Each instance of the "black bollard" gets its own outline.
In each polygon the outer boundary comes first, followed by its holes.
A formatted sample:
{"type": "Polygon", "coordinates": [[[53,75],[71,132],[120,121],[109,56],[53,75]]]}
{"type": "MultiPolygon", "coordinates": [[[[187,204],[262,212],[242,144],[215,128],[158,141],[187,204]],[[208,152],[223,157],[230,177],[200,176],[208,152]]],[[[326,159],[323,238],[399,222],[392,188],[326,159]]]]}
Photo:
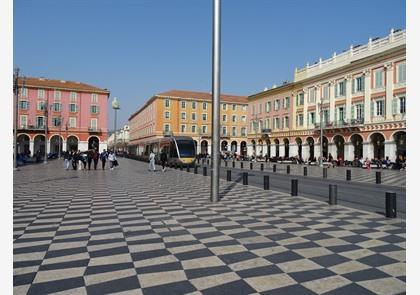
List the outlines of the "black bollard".
{"type": "Polygon", "coordinates": [[[233,161],[232,164],[232,168],[235,168],[235,161],[233,161]]]}
{"type": "Polygon", "coordinates": [[[231,170],[227,170],[227,181],[231,181],[231,170]]]}
{"type": "Polygon", "coordinates": [[[332,205],[337,205],[337,185],[329,184],[329,204],[332,205]]]}
{"type": "Polygon", "coordinates": [[[292,179],[291,182],[291,195],[293,196],[297,196],[298,194],[298,179],[292,179]]]}
{"type": "Polygon", "coordinates": [[[260,168],[261,171],[265,170],[264,169],[264,165],[265,164],[261,163],[260,168]]]}
{"type": "Polygon", "coordinates": [[[302,168],[304,169],[303,172],[304,176],[307,176],[307,167],[302,168]]]}
{"type": "Polygon", "coordinates": [[[225,161],[225,167],[229,166],[228,165],[228,163],[225,159],[224,163],[225,161]]]}
{"type": "Polygon", "coordinates": [[[188,163],[187,168],[187,172],[190,172],[190,165],[188,163]]]}
{"type": "Polygon", "coordinates": [[[253,170],[253,164],[254,163],[250,162],[250,170],[253,170]]]}
{"type": "Polygon", "coordinates": [[[329,168],[323,168],[323,178],[327,178],[327,169],[329,168]]]}
{"type": "Polygon", "coordinates": [[[381,184],[381,173],[382,172],[378,171],[376,173],[376,184],[381,184]]]}
{"type": "Polygon", "coordinates": [[[194,167],[194,174],[197,174],[198,172],[198,168],[196,164],[194,167]]]}
{"type": "Polygon", "coordinates": [[[351,170],[346,170],[346,179],[347,181],[351,181],[351,170]]]}
{"type": "Polygon", "coordinates": [[[273,172],[276,172],[276,164],[274,164],[273,167],[273,172]]]}
{"type": "Polygon", "coordinates": [[[394,192],[386,192],[386,217],[389,218],[396,218],[397,216],[396,196],[396,193],[394,192]]]}
{"type": "Polygon", "coordinates": [[[286,169],[286,173],[289,174],[290,174],[290,165],[287,165],[286,169]]]}
{"type": "Polygon", "coordinates": [[[264,179],[263,177],[264,183],[264,190],[269,190],[269,177],[268,175],[264,175],[264,179]]]}
{"type": "Polygon", "coordinates": [[[210,163],[210,160],[208,158],[207,160],[207,165],[211,164],[210,163]]]}
{"type": "Polygon", "coordinates": [[[242,161],[241,164],[241,169],[243,169],[244,165],[242,161]]]}
{"type": "Polygon", "coordinates": [[[203,176],[207,176],[207,168],[205,165],[203,168],[203,176]]]}
{"type": "Polygon", "coordinates": [[[247,172],[243,172],[242,175],[243,185],[248,185],[248,174],[247,172]]]}

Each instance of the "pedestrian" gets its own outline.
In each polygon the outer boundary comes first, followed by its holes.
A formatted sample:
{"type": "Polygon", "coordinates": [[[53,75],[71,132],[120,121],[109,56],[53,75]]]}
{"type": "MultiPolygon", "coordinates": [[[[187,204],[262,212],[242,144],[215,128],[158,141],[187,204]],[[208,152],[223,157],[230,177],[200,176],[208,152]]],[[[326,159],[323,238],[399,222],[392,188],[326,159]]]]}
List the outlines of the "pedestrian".
{"type": "Polygon", "coordinates": [[[76,151],[72,151],[71,157],[72,161],[72,164],[73,170],[77,170],[78,157],[76,151]]]}
{"type": "Polygon", "coordinates": [[[101,152],[100,156],[102,163],[102,167],[103,171],[105,169],[105,165],[108,157],[108,152],[104,149],[102,153],[101,152]]]}
{"type": "Polygon", "coordinates": [[[81,158],[83,166],[83,170],[86,170],[87,158],[87,152],[83,152],[85,153],[81,153],[81,158]]]}
{"type": "Polygon", "coordinates": [[[165,151],[163,149],[160,155],[160,159],[162,167],[162,171],[165,172],[166,170],[167,155],[165,151]]]}
{"type": "Polygon", "coordinates": [[[87,158],[86,156],[88,166],[88,170],[91,170],[92,159],[93,157],[93,152],[92,150],[88,150],[86,154],[87,154],[87,158]]]}
{"type": "Polygon", "coordinates": [[[94,163],[94,170],[98,169],[97,168],[98,161],[99,157],[99,154],[97,150],[95,149],[94,149],[92,154],[92,158],[94,163]]]}
{"type": "Polygon", "coordinates": [[[371,167],[371,161],[367,158],[366,157],[365,164],[366,166],[369,171],[370,171],[371,167]]]}
{"type": "Polygon", "coordinates": [[[70,155],[68,151],[67,150],[64,154],[64,164],[65,170],[69,170],[70,159],[70,155]]]}
{"type": "Polygon", "coordinates": [[[155,172],[155,153],[154,155],[153,150],[151,150],[149,157],[149,169],[147,170],[155,172]]]}
{"type": "Polygon", "coordinates": [[[110,167],[110,170],[114,170],[114,163],[116,158],[114,153],[112,150],[109,154],[108,158],[110,167]]]}

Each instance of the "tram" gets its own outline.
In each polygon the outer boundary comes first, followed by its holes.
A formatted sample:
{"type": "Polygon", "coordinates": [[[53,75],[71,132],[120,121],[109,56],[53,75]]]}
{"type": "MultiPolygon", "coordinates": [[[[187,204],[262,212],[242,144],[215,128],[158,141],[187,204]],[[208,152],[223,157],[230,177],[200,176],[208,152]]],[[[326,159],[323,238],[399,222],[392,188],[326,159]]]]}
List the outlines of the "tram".
{"type": "Polygon", "coordinates": [[[160,162],[160,155],[162,151],[166,153],[168,161],[168,165],[189,165],[194,163],[196,158],[196,147],[192,137],[184,136],[168,136],[151,141],[144,143],[140,143],[139,146],[141,155],[140,156],[142,160],[148,161],[151,150],[155,153],[157,162],[160,162]]]}

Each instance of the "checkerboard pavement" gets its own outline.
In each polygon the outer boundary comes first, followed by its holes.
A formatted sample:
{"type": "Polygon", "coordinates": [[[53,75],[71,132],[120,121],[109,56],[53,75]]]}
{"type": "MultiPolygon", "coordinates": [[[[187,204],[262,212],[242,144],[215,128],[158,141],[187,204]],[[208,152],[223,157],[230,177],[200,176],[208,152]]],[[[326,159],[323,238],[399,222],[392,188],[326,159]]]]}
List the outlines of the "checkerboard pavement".
{"type": "MultiPolygon", "coordinates": [[[[350,167],[336,167],[334,168],[330,167],[327,171],[328,179],[339,180],[346,180],[346,170],[351,170],[351,181],[356,182],[369,183],[374,184],[376,180],[376,172],[381,171],[381,183],[390,186],[406,187],[406,171],[383,169],[373,169],[369,170],[360,168],[350,167]]],[[[290,175],[303,175],[303,167],[307,166],[308,176],[310,177],[323,178],[323,173],[322,168],[317,166],[313,166],[290,164],[290,175]]],[[[253,170],[260,170],[260,166],[262,163],[267,171],[272,171],[272,168],[275,163],[265,162],[253,162],[253,170]]],[[[287,164],[283,164],[277,163],[276,165],[277,173],[286,173],[287,164]]],[[[244,168],[249,170],[250,162],[244,160],[244,168]]],[[[232,161],[227,161],[227,167],[232,167],[232,161]]],[[[236,162],[235,168],[240,168],[240,162],[236,162]]],[[[224,161],[222,161],[222,167],[226,167],[224,161]]]]}
{"type": "Polygon", "coordinates": [[[399,294],[405,292],[405,221],[398,219],[387,219],[379,215],[338,206],[328,206],[326,203],[220,180],[222,199],[217,203],[209,202],[210,178],[184,171],[148,172],[145,163],[121,158],[118,169],[111,171],[64,171],[58,161],[44,166],[28,166],[15,173],[14,186],[14,294],[206,294],[399,294]]]}

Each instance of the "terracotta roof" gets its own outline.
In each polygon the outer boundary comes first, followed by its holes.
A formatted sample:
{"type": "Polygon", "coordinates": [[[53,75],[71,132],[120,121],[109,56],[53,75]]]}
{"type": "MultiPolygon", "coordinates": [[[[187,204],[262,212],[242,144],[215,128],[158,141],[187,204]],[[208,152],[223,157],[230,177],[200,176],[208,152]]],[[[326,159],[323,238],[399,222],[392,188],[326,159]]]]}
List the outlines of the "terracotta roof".
{"type": "MultiPolygon", "coordinates": [[[[171,90],[166,92],[160,93],[155,96],[160,97],[165,97],[182,98],[189,99],[187,98],[198,100],[196,99],[202,100],[206,100],[211,101],[212,97],[211,93],[207,92],[186,91],[184,90],[171,90]]],[[[248,103],[247,96],[239,96],[235,95],[221,94],[219,99],[223,102],[240,103],[246,104],[248,103]]]]}
{"type": "MultiPolygon", "coordinates": [[[[110,91],[106,89],[99,88],[94,86],[79,82],[59,80],[56,80],[43,78],[25,77],[25,86],[28,87],[44,88],[72,90],[80,91],[93,92],[108,94],[109,96],[110,91]]],[[[18,84],[22,86],[23,79],[22,77],[19,77],[18,84]]]]}
{"type": "MultiPolygon", "coordinates": [[[[139,113],[147,106],[157,98],[165,98],[169,97],[172,98],[176,98],[196,100],[202,100],[211,101],[212,97],[211,93],[193,91],[177,90],[171,90],[166,92],[160,93],[155,95],[145,102],[143,106],[138,110],[131,115],[128,120],[130,120],[139,113]]],[[[238,103],[247,104],[248,100],[246,96],[239,96],[233,95],[221,94],[220,97],[221,102],[225,102],[238,103]]]]}

